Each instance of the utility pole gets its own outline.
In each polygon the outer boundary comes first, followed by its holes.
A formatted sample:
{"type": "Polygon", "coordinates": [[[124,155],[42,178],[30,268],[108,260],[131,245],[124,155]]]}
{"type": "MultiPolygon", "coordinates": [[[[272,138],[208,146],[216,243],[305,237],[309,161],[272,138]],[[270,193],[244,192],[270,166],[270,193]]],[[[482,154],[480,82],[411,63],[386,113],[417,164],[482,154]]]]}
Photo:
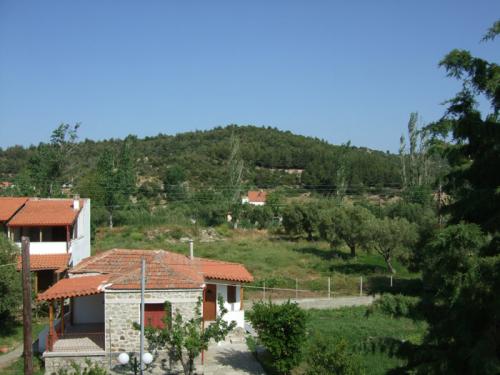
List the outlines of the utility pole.
{"type": "Polygon", "coordinates": [[[142,258],[141,269],[141,295],[140,318],[140,370],[140,374],[143,375],[144,367],[144,362],[143,358],[144,354],[144,304],[145,282],[145,273],[146,265],[145,260],[146,259],[142,258]]]}
{"type": "Polygon", "coordinates": [[[32,320],[31,297],[31,284],[30,261],[30,242],[29,237],[23,236],[22,239],[22,276],[23,298],[23,327],[24,349],[24,375],[33,375],[33,364],[32,341],[32,320]]]}

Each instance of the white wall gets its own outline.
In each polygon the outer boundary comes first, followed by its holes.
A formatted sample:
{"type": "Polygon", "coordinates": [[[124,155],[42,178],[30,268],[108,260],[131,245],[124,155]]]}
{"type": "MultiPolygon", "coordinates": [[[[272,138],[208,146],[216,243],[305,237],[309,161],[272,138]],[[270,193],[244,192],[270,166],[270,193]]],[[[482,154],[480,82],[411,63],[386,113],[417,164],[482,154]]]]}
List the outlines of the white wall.
{"type": "MultiPolygon", "coordinates": [[[[227,322],[236,321],[238,327],[244,328],[244,310],[240,310],[241,302],[240,298],[240,294],[241,286],[238,284],[230,284],[236,286],[236,302],[232,303],[227,302],[227,285],[223,284],[219,284],[215,283],[217,288],[217,296],[221,295],[224,300],[224,306],[229,312],[223,317],[227,322]]],[[[217,303],[217,314],[219,314],[219,307],[217,303]]]]}
{"type": "MultiPolygon", "coordinates": [[[[30,242],[30,254],[67,254],[67,246],[66,242],[30,242]]],[[[22,245],[21,242],[16,242],[16,244],[20,249],[22,245]]]]}
{"type": "Polygon", "coordinates": [[[71,254],[71,265],[74,266],[78,264],[82,260],[90,256],[91,252],[91,246],[90,242],[91,238],[90,219],[90,199],[84,199],[83,206],[81,209],[77,219],[77,238],[72,241],[70,250],[71,254]]]}
{"type": "Polygon", "coordinates": [[[104,292],[96,295],[79,297],[75,297],[73,305],[74,311],[73,320],[74,324],[97,323],[104,323],[104,292]]]}

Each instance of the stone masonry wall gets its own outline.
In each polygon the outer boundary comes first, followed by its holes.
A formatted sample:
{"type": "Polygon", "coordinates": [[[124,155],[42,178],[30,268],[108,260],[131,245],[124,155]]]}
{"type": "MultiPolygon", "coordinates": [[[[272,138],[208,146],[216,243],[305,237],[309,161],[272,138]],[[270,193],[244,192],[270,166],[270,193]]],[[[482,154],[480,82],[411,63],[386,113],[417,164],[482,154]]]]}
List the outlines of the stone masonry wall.
{"type": "MultiPolygon", "coordinates": [[[[119,291],[107,290],[105,293],[105,344],[106,352],[109,353],[110,348],[112,353],[129,352],[138,352],[140,344],[140,338],[139,331],[133,328],[133,322],[139,323],[140,317],[140,291],[119,291]]],[[[178,310],[185,320],[193,317],[196,304],[199,298],[202,298],[202,289],[187,289],[185,290],[176,290],[146,291],[145,296],[145,303],[163,303],[168,300],[172,305],[172,310],[174,313],[178,310]]]]}
{"type": "Polygon", "coordinates": [[[100,355],[92,356],[89,355],[84,357],[80,356],[53,356],[55,357],[48,356],[44,358],[45,366],[45,375],[51,375],[56,374],[61,368],[71,369],[72,362],[78,365],[83,369],[87,367],[87,361],[94,363],[96,363],[103,368],[107,368],[108,362],[104,355],[100,355]]]}

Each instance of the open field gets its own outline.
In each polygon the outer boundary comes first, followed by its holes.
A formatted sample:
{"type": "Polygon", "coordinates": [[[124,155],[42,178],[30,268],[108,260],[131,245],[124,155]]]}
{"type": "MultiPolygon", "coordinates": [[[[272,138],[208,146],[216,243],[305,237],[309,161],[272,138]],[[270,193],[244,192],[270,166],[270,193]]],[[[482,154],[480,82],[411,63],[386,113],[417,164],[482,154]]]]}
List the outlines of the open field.
{"type": "MultiPolygon", "coordinates": [[[[304,240],[293,241],[276,235],[269,234],[265,231],[249,230],[229,230],[226,226],[216,228],[210,241],[200,241],[201,236],[195,237],[195,255],[197,256],[242,263],[246,266],[256,279],[252,285],[261,287],[265,281],[266,288],[295,288],[298,280],[298,289],[310,290],[309,294],[301,292],[298,297],[327,296],[328,278],[330,276],[332,295],[348,295],[359,294],[360,275],[364,277],[364,292],[378,292],[381,286],[389,286],[389,276],[382,258],[377,254],[360,251],[355,259],[350,259],[347,248],[340,248],[332,251],[327,243],[322,241],[309,242],[304,240]]],[[[98,252],[114,248],[163,249],[188,254],[188,243],[172,238],[172,234],[186,238],[193,232],[191,228],[179,227],[139,227],[126,226],[111,229],[102,227],[96,235],[94,250],[98,252]]],[[[266,297],[280,298],[295,297],[295,291],[278,291],[272,292],[268,290],[266,297]]],[[[410,274],[400,263],[396,262],[397,278],[405,280],[417,276],[410,274]]],[[[247,298],[260,298],[262,291],[249,288],[247,298]]]]}

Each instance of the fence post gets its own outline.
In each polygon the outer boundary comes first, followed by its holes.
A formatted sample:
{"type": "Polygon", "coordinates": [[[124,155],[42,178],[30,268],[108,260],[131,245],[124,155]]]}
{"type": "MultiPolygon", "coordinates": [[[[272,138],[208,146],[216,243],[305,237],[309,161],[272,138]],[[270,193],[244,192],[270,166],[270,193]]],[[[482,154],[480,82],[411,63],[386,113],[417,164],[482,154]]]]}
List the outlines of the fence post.
{"type": "Polygon", "coordinates": [[[393,277],[391,274],[390,279],[390,286],[392,289],[393,285],[393,277]]]}
{"type": "Polygon", "coordinates": [[[265,281],[263,281],[263,300],[267,299],[266,298],[266,292],[265,281]]]}
{"type": "Polygon", "coordinates": [[[331,279],[332,278],[328,277],[328,299],[332,298],[331,297],[331,279]]]}
{"type": "Polygon", "coordinates": [[[295,288],[296,290],[296,295],[295,297],[297,301],[298,298],[298,279],[296,278],[295,288]]]}
{"type": "Polygon", "coordinates": [[[363,292],[363,278],[364,277],[360,276],[360,296],[362,296],[363,292]]]}

